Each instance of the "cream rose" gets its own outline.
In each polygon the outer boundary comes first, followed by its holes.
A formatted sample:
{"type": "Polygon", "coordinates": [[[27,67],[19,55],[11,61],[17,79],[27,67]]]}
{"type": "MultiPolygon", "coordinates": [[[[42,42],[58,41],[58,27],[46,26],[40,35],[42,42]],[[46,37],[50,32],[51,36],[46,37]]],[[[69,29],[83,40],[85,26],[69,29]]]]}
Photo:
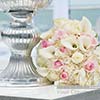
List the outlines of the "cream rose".
{"type": "Polygon", "coordinates": [[[56,81],[59,80],[59,72],[54,71],[50,70],[52,71],[49,71],[48,76],[47,75],[48,80],[52,81],[56,81]]]}
{"type": "Polygon", "coordinates": [[[83,58],[83,54],[79,52],[75,52],[72,57],[72,59],[73,63],[78,64],[82,62],[83,58]]]}

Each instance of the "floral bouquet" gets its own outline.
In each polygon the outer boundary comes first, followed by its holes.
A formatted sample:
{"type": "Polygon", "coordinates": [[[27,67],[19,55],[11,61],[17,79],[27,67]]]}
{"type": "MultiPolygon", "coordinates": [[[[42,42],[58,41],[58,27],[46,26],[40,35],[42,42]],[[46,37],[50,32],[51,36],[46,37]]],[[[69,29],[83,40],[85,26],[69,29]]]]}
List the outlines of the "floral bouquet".
{"type": "Polygon", "coordinates": [[[56,19],[54,22],[54,27],[47,32],[41,35],[42,40],[41,41],[37,49],[37,63],[38,67],[37,70],[40,75],[44,77],[44,79],[48,80],[50,82],[55,84],[56,85],[66,86],[71,85],[90,86],[98,85],[100,78],[100,48],[98,42],[96,33],[92,30],[92,26],[90,22],[87,18],[83,17],[84,18],[80,21],[76,20],[62,19],[56,19]]]}

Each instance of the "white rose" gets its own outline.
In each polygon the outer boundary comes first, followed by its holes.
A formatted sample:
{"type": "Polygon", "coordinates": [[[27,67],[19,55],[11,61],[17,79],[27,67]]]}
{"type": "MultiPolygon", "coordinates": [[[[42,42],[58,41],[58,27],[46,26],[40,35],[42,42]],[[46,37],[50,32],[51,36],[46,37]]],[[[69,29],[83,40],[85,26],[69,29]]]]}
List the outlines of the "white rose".
{"type": "Polygon", "coordinates": [[[70,22],[65,24],[63,28],[70,34],[80,34],[82,30],[81,27],[80,21],[74,20],[70,20],[70,22]]]}
{"type": "Polygon", "coordinates": [[[66,23],[70,23],[68,22],[71,21],[65,18],[58,18],[54,20],[54,26],[57,28],[63,28],[66,23]]]}
{"type": "Polygon", "coordinates": [[[59,80],[59,72],[54,71],[50,71],[47,76],[47,79],[51,81],[51,82],[59,80]]]}
{"type": "Polygon", "coordinates": [[[83,54],[79,53],[80,52],[75,52],[72,57],[72,61],[76,64],[78,64],[82,62],[83,58],[83,54]]]}
{"type": "Polygon", "coordinates": [[[72,20],[60,18],[61,19],[56,19],[54,22],[56,28],[60,28],[66,31],[67,33],[72,34],[80,34],[82,30],[81,27],[80,21],[76,20],[72,20]]]}
{"type": "Polygon", "coordinates": [[[56,49],[55,52],[55,56],[65,58],[63,57],[67,57],[68,56],[64,53],[63,53],[58,49],[56,49]]]}

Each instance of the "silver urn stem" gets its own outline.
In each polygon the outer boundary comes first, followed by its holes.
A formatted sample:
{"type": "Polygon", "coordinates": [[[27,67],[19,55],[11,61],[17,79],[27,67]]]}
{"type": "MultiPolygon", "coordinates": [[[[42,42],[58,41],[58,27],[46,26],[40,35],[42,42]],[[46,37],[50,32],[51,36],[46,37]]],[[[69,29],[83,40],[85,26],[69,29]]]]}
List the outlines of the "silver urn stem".
{"type": "Polygon", "coordinates": [[[32,61],[31,52],[34,47],[38,44],[40,40],[38,28],[36,27],[35,26],[33,22],[32,24],[32,18],[36,11],[41,8],[45,7],[50,4],[52,0],[0,0],[0,8],[4,13],[8,13],[10,14],[12,18],[12,22],[4,25],[2,26],[4,27],[2,31],[1,29],[1,33],[0,35],[3,42],[10,48],[11,54],[11,55],[8,66],[5,68],[3,72],[1,72],[0,77],[0,86],[39,86],[38,81],[37,83],[37,78],[41,76],[37,73],[37,72],[33,62],[32,61]]]}
{"type": "Polygon", "coordinates": [[[10,11],[10,12],[13,17],[13,21],[8,25],[6,29],[1,32],[1,38],[4,42],[9,47],[11,51],[11,55],[8,66],[6,68],[0,75],[0,85],[11,86],[39,86],[38,82],[37,84],[37,79],[40,75],[38,74],[34,65],[32,61],[31,52],[32,50],[39,42],[40,41],[39,32],[35,26],[31,23],[32,21],[32,13],[30,10],[29,12],[24,10],[23,13],[22,13],[18,11],[10,11]]]}

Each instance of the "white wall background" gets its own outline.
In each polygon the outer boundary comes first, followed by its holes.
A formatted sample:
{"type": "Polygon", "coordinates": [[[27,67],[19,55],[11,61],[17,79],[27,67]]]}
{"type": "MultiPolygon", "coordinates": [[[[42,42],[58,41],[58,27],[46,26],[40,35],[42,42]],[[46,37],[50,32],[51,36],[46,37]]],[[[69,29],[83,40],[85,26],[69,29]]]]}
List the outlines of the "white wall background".
{"type": "Polygon", "coordinates": [[[70,0],[54,0],[53,4],[54,8],[54,19],[57,18],[68,18],[68,11],[69,7],[68,9],[69,1],[70,0]]]}
{"type": "Polygon", "coordinates": [[[72,6],[77,5],[88,5],[88,3],[91,5],[95,5],[100,4],[100,0],[70,0],[71,2],[71,3],[72,6]]]}

